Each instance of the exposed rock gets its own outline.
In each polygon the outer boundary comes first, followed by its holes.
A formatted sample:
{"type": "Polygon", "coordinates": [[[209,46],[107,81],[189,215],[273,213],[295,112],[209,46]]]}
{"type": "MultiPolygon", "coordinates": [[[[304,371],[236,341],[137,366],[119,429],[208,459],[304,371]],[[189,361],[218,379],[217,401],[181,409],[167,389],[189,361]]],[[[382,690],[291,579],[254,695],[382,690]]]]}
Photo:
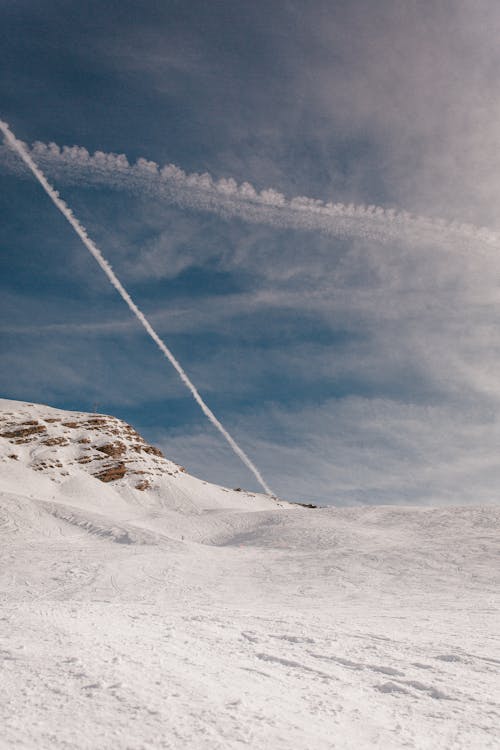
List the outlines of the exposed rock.
{"type": "MultiPolygon", "coordinates": [[[[146,490],[153,486],[162,477],[173,477],[185,469],[166,459],[159,448],[148,444],[134,428],[121,420],[110,416],[77,412],[61,413],[60,417],[52,416],[55,412],[49,409],[46,413],[32,414],[28,411],[18,414],[7,412],[0,413],[0,435],[9,440],[13,447],[28,445],[30,466],[37,471],[46,473],[54,481],[61,481],[68,473],[63,470],[75,465],[104,482],[115,482],[126,483],[132,488],[146,490]]],[[[9,458],[18,459],[17,453],[10,453],[9,458]]],[[[23,449],[19,447],[20,458],[23,449]]]]}
{"type": "Polygon", "coordinates": [[[119,463],[115,465],[107,468],[93,475],[103,482],[109,482],[114,481],[120,479],[124,477],[126,473],[126,467],[124,463],[119,463]]]}
{"type": "Polygon", "coordinates": [[[107,423],[107,419],[104,417],[94,417],[83,422],[83,426],[90,427],[96,427],[104,425],[107,423]]]}
{"type": "Polygon", "coordinates": [[[96,448],[97,450],[111,457],[118,457],[122,455],[127,451],[127,447],[123,443],[119,442],[105,444],[96,448]]]}
{"type": "Polygon", "coordinates": [[[142,446],[142,451],[146,453],[158,456],[164,458],[162,451],[158,448],[154,446],[149,445],[146,445],[142,446]]]}
{"type": "Polygon", "coordinates": [[[12,431],[5,432],[0,434],[0,436],[8,439],[21,438],[25,438],[31,435],[42,433],[47,431],[47,427],[44,425],[29,423],[27,423],[31,425],[28,427],[21,426],[21,427],[12,431]]]}
{"type": "Polygon", "coordinates": [[[59,445],[68,445],[69,441],[64,437],[52,437],[41,441],[44,445],[50,446],[59,445]]]}

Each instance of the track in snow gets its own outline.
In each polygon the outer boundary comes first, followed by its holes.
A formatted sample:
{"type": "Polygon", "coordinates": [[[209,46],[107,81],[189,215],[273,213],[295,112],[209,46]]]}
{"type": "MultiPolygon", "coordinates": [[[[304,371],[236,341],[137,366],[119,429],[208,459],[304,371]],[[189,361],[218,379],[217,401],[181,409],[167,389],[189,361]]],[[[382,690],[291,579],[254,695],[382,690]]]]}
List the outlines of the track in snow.
{"type": "Polygon", "coordinates": [[[4,747],[45,748],[240,748],[385,748],[496,748],[500,723],[499,573],[496,565],[500,509],[409,510],[389,508],[284,512],[280,510],[252,512],[228,509],[194,514],[191,537],[187,514],[131,506],[128,521],[74,506],[3,494],[0,503],[0,542],[4,574],[1,580],[2,612],[0,616],[1,720],[4,747]],[[129,536],[129,543],[120,545],[112,529],[129,536]]]}

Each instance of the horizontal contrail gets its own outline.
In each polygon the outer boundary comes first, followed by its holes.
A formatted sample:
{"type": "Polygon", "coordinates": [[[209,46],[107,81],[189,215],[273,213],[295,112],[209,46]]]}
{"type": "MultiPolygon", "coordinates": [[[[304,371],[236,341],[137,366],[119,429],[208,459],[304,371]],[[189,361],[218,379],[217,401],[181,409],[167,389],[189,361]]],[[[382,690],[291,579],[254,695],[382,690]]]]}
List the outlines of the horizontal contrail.
{"type": "Polygon", "coordinates": [[[259,483],[268,495],[274,494],[263,478],[259,470],[231,436],[202,398],[194,385],[176,358],[159,336],[123,286],[95,243],[88,235],[86,230],[74,215],[71,210],[47,180],[41,169],[37,165],[23,143],[17,139],[10,129],[7,123],[0,120],[0,128],[9,147],[16,152],[38,181],[58,209],[69,223],[130,309],[165,356],[175,369],[183,382],[190,391],[193,397],[212,424],[216,427],[235,453],[253,474],[259,483]]]}
{"type": "MultiPolygon", "coordinates": [[[[375,240],[405,239],[405,243],[439,243],[453,246],[473,243],[488,246],[500,244],[500,235],[487,229],[467,224],[423,217],[380,207],[338,203],[326,203],[320,200],[304,197],[287,198],[272,188],[258,191],[248,182],[238,184],[232,179],[214,180],[209,174],[187,173],[171,163],[161,167],[155,162],[141,158],[131,166],[126,156],[97,151],[92,156],[83,146],[60,147],[53,143],[48,145],[38,142],[30,150],[25,146],[38,165],[61,183],[83,186],[103,186],[148,196],[182,207],[214,213],[224,218],[237,217],[247,221],[282,228],[316,231],[338,236],[360,236],[375,240]]],[[[0,152],[0,162],[7,168],[16,169],[16,165],[9,161],[6,150],[0,152]]]]}

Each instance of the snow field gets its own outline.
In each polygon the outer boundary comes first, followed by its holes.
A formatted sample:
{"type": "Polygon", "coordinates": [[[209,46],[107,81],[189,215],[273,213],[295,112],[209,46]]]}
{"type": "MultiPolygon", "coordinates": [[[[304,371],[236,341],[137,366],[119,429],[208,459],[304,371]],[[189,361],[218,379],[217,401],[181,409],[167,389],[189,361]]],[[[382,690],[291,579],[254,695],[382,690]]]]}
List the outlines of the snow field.
{"type": "MultiPolygon", "coordinates": [[[[7,459],[13,445],[0,437],[0,748],[42,749],[172,748],[311,750],[351,749],[497,750],[500,724],[500,624],[499,507],[301,509],[208,485],[181,472],[158,476],[153,487],[140,493],[127,478],[105,485],[76,462],[63,477],[54,469],[34,471],[40,445],[17,445],[18,459],[7,459]]],[[[71,445],[54,445],[53,450],[70,462],[71,445]]]]}

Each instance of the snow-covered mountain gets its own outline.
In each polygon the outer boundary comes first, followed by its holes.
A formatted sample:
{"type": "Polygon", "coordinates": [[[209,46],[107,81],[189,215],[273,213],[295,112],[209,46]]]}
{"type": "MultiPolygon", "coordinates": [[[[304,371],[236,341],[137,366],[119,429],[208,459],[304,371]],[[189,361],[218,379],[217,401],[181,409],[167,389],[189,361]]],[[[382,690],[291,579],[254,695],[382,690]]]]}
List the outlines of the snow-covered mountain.
{"type": "Polygon", "coordinates": [[[160,449],[147,443],[131,426],[113,416],[61,410],[44,405],[0,399],[0,490],[16,492],[22,487],[23,493],[40,501],[51,502],[52,513],[60,515],[70,507],[75,521],[94,523],[97,529],[105,521],[94,514],[103,514],[111,518],[113,527],[120,538],[137,537],[140,528],[153,533],[160,531],[172,538],[187,537],[196,538],[200,530],[195,517],[210,514],[211,522],[203,525],[203,535],[215,531],[223,521],[217,517],[217,511],[228,511],[230,516],[239,513],[292,508],[290,504],[261,494],[217,486],[189,475],[184,468],[165,458],[160,449]],[[128,518],[128,530],[120,529],[116,524],[128,518]],[[77,509],[86,513],[81,520],[77,509]]]}
{"type": "Polygon", "coordinates": [[[374,507],[305,509],[261,495],[214,486],[188,475],[121,421],[109,416],[61,411],[45,406],[2,400],[0,406],[0,748],[176,748],[312,748],[316,750],[382,748],[497,750],[500,721],[500,506],[437,508],[374,507]]]}
{"type": "Polygon", "coordinates": [[[113,416],[61,410],[44,405],[0,399],[0,459],[4,465],[3,478],[23,476],[25,485],[29,475],[34,482],[32,472],[37,472],[54,483],[50,491],[65,495],[69,489],[73,495],[78,482],[83,485],[88,495],[89,487],[94,487],[94,494],[102,494],[100,483],[110,483],[117,494],[133,504],[148,505],[157,503],[179,509],[186,503],[191,510],[194,502],[200,509],[217,508],[239,508],[245,510],[273,509],[290,505],[260,494],[223,488],[189,476],[184,468],[165,458],[160,449],[147,443],[134,428],[113,416]]]}

